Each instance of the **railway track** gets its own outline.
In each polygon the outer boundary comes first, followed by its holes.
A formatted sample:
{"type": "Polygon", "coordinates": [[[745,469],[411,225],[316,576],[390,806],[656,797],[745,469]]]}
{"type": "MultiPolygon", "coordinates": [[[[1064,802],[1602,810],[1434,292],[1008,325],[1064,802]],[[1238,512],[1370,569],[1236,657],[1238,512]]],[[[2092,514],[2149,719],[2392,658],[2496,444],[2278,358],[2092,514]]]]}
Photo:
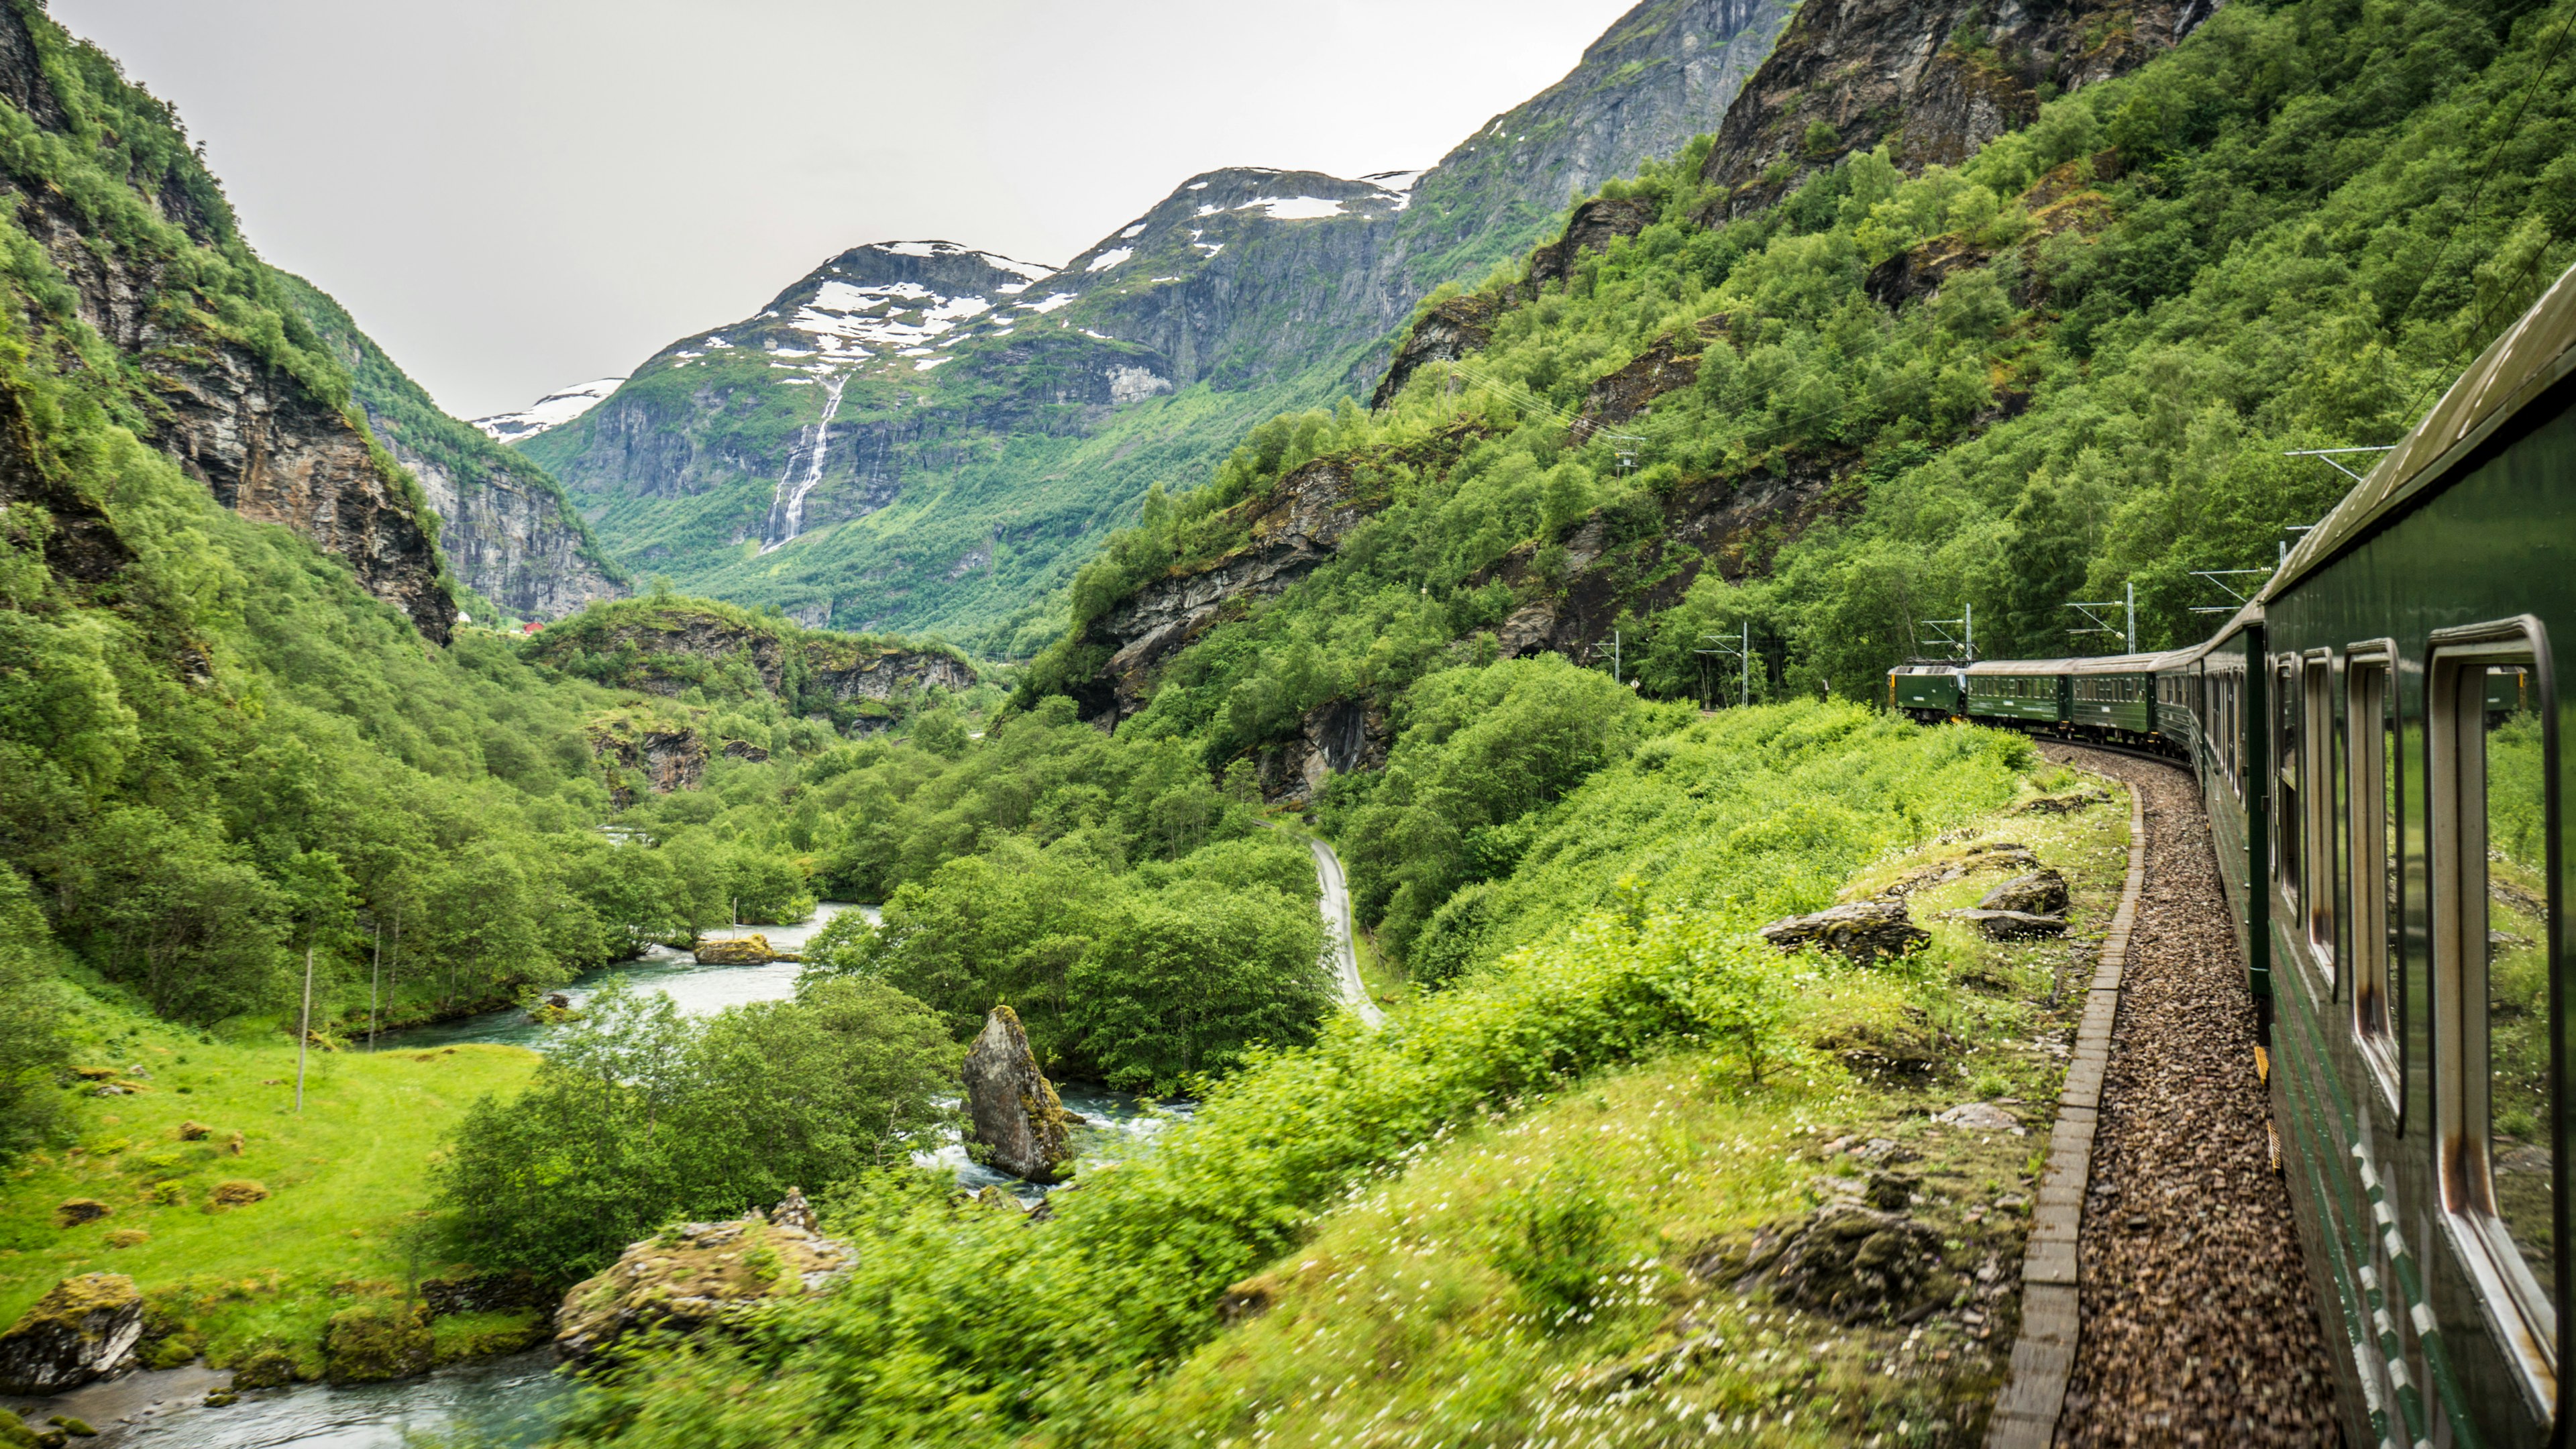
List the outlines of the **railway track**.
{"type": "Polygon", "coordinates": [[[2251,1002],[2194,781],[2183,769],[2143,753],[2043,742],[2048,757],[2119,779],[2139,793],[2146,830],[2146,868],[2131,935],[2078,1237],[2080,1333],[2054,1442],[2069,1449],[2120,1446],[2334,1445],[2341,1443],[2332,1370],[2310,1295],[2288,1189],[2273,1168],[2268,1099],[2255,1065],[2251,1002]]]}

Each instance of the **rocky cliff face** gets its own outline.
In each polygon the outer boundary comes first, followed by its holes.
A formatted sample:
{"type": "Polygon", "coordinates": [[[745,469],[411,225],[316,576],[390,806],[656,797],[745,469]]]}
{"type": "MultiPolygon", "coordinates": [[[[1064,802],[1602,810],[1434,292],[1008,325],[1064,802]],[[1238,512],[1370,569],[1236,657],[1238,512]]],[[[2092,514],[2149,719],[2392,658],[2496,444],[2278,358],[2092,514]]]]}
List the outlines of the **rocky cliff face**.
{"type": "Polygon", "coordinates": [[[32,238],[68,286],[69,315],[21,294],[24,325],[77,367],[100,363],[66,327],[92,334],[120,355],[118,384],[131,389],[139,430],[226,505],[249,517],[288,526],[348,563],[364,587],[408,616],[426,637],[444,642],[455,614],[442,578],[434,525],[406,480],[371,448],[371,437],[332,378],[295,365],[296,337],[262,346],[209,320],[228,309],[206,287],[274,278],[240,239],[219,191],[192,158],[167,109],[112,80],[78,100],[112,116],[75,118],[45,72],[47,54],[99,86],[103,76],[49,20],[0,6],[0,99],[50,137],[58,149],[12,148],[0,160],[0,184],[16,224],[32,238]],[[61,182],[76,170],[83,178],[122,177],[131,197],[90,193],[77,205],[61,182]]]}
{"type": "Polygon", "coordinates": [[[561,479],[621,561],[669,575],[695,592],[783,607],[797,618],[849,628],[1006,627],[1062,581],[1153,481],[1191,487],[1251,421],[1375,384],[1386,366],[1383,340],[1439,282],[1478,276],[1539,238],[1568,197],[1712,130],[1788,15],[1788,0],[1648,0],[1610,29],[1563,82],[1489,123],[1430,171],[1349,178],[1239,167],[1199,175],[1058,269],[941,242],[880,243],[835,256],[751,318],[672,344],[596,407],[520,444],[561,479]]]}
{"type": "Polygon", "coordinates": [[[1088,641],[1110,651],[1100,685],[1084,698],[1085,715],[1111,725],[1140,707],[1162,662],[1225,618],[1237,617],[1255,601],[1278,594],[1331,558],[1343,538],[1383,501],[1365,496],[1347,459],[1324,458],[1296,468],[1271,487],[1233,506],[1231,522],[1247,534],[1247,542],[1214,560],[1176,568],[1140,588],[1090,626],[1088,641]]]}
{"type": "Polygon", "coordinates": [[[810,631],[787,622],[684,600],[637,600],[542,631],[527,647],[531,660],[649,694],[675,698],[691,689],[761,691],[795,702],[801,698],[888,702],[933,690],[963,691],[978,682],[974,669],[952,652],[883,640],[810,631]]]}
{"type": "Polygon", "coordinates": [[[1703,176],[1732,189],[1722,216],[1741,215],[1775,201],[1811,169],[1886,141],[1899,165],[1910,171],[1931,163],[1956,164],[1992,137],[2035,120],[2043,86],[2064,93],[2133,69],[2180,40],[2215,8],[2211,0],[2073,0],[2067,4],[1991,6],[1980,0],[1806,0],[1721,126],[1703,176]]]}
{"type": "Polygon", "coordinates": [[[536,464],[440,409],[357,325],[335,301],[299,278],[284,277],[287,291],[301,314],[352,376],[352,390],[370,430],[415,481],[442,524],[440,539],[450,572],[460,582],[513,615],[543,620],[558,618],[595,601],[628,593],[624,572],[608,561],[554,481],[536,464]]]}

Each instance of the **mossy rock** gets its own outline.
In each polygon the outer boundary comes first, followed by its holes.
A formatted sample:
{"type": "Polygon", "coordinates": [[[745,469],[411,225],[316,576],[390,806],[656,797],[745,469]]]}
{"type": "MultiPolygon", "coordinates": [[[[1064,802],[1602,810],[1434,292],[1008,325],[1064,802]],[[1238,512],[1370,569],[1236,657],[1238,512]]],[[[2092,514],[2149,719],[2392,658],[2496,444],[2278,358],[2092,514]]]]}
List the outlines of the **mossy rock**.
{"type": "Polygon", "coordinates": [[[209,1210],[249,1205],[263,1200],[271,1194],[264,1184],[249,1180],[228,1180],[217,1185],[209,1197],[209,1210]]]}
{"type": "Polygon", "coordinates": [[[325,1378],[332,1383],[378,1382],[426,1374],[434,1363],[435,1346],[428,1312],[423,1304],[365,1304],[341,1311],[330,1318],[324,1333],[325,1378]]]}
{"type": "Polygon", "coordinates": [[[36,1395],[60,1393],[118,1367],[143,1335],[143,1302],[131,1278],[120,1274],[90,1273],[62,1280],[0,1338],[0,1392],[36,1395]]]}
{"type": "Polygon", "coordinates": [[[176,1333],[149,1345],[139,1356],[146,1367],[156,1370],[174,1369],[192,1362],[200,1355],[201,1348],[194,1336],[184,1333],[176,1333]]]}
{"type": "Polygon", "coordinates": [[[236,1391],[281,1387],[297,1379],[297,1365],[292,1355],[275,1346],[256,1350],[236,1366],[232,1386],[236,1391]]]}
{"type": "Polygon", "coordinates": [[[76,1417],[58,1414],[50,1417],[48,1422],[74,1437],[97,1437],[98,1431],[86,1422],[76,1417]]]}
{"type": "Polygon", "coordinates": [[[93,1198],[70,1198],[58,1205],[55,1214],[57,1225],[67,1229],[111,1216],[112,1210],[106,1203],[93,1198]]]}

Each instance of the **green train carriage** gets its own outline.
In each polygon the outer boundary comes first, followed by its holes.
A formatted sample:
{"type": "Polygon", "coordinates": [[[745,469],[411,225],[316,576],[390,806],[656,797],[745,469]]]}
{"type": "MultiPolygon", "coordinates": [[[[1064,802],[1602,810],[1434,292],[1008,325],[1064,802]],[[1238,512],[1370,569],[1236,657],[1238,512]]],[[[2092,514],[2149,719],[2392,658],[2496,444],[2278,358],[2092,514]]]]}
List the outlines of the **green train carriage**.
{"type": "Polygon", "coordinates": [[[2019,727],[2042,726],[2062,730],[2068,721],[2071,707],[2070,679],[2065,660],[2046,661],[1979,661],[1965,667],[1966,716],[1973,720],[2011,724],[2019,727]]]}
{"type": "MultiPolygon", "coordinates": [[[[2465,374],[2420,425],[2295,548],[2270,582],[2208,642],[2146,662],[2157,744],[2180,750],[2197,774],[2270,1065],[2267,1080],[2312,1291],[2335,1361],[2350,1444],[2532,1447],[2570,1439],[2562,1365],[2570,1324],[2567,1074],[2571,1064],[2562,716],[2571,704],[2552,651],[2576,632],[2576,278],[2572,270],[2465,374]]],[[[2041,680],[2063,681],[2066,729],[2076,728],[2077,679],[2126,677],[2126,661],[1983,661],[1970,671],[1970,717],[2027,729],[2043,727],[2041,680]]],[[[2129,728],[2108,713],[2086,719],[2088,730],[2129,728]]]]}

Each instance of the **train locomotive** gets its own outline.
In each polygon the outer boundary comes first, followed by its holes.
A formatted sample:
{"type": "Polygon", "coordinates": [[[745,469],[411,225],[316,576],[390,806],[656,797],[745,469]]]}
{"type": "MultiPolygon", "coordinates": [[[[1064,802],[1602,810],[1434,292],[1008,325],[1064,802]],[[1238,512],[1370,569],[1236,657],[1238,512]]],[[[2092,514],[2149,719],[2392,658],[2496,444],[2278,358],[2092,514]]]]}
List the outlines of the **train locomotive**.
{"type": "Polygon", "coordinates": [[[2576,274],[2572,269],[2468,369],[2431,412],[2304,538],[2255,597],[2205,642],[2172,652],[2058,660],[1907,664],[1889,675],[1889,707],[1922,720],[1966,720],[2161,754],[2195,772],[2257,1008],[2257,1038],[2315,1303],[2336,1359],[2349,1443],[2406,1446],[2535,1446],[2569,1441],[2561,1372],[2570,1318],[2567,1080],[2570,1052],[2561,719],[2568,703],[2552,650],[2576,631],[2576,274]]]}

